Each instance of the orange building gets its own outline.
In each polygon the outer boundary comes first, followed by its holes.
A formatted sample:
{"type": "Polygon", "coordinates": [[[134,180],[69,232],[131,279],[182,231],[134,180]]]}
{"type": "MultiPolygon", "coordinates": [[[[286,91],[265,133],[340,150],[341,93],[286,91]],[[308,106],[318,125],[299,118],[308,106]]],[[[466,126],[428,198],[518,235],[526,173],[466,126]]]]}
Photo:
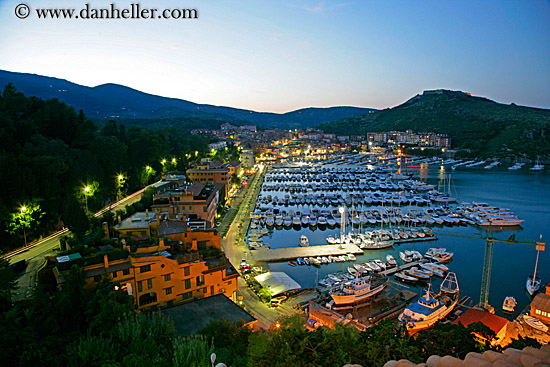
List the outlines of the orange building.
{"type": "Polygon", "coordinates": [[[218,204],[220,200],[220,191],[223,192],[224,188],[222,184],[204,184],[195,182],[188,186],[180,187],[153,196],[153,204],[151,208],[154,212],[162,213],[168,213],[172,218],[179,219],[185,217],[192,220],[199,219],[204,219],[207,223],[208,227],[214,227],[218,204]]]}
{"type": "Polygon", "coordinates": [[[205,163],[199,163],[196,167],[188,169],[186,173],[190,181],[204,183],[202,184],[213,183],[219,183],[224,185],[223,197],[227,197],[228,189],[231,177],[229,172],[229,168],[223,165],[218,162],[207,162],[205,163]]]}
{"type": "MultiPolygon", "coordinates": [[[[214,230],[202,232],[186,232],[173,235],[177,241],[168,246],[162,238],[157,245],[146,245],[131,251],[129,247],[124,245],[128,254],[124,256],[124,251],[119,249],[104,254],[103,258],[91,265],[83,266],[86,277],[86,287],[93,287],[105,277],[118,284],[134,298],[137,308],[141,310],[169,307],[195,299],[207,297],[222,293],[236,302],[237,279],[238,274],[220,249],[220,236],[214,230]]],[[[54,271],[59,284],[64,283],[63,275],[70,269],[71,262],[57,265],[54,271]]]]}
{"type": "MultiPolygon", "coordinates": [[[[458,325],[459,323],[466,327],[471,324],[476,322],[480,322],[495,332],[495,336],[489,340],[488,340],[492,346],[499,345],[503,342],[506,335],[508,320],[484,310],[472,308],[473,309],[469,309],[456,320],[452,323],[458,325]]],[[[485,337],[474,332],[475,339],[479,342],[484,343],[487,341],[485,337]]]]}
{"type": "Polygon", "coordinates": [[[545,292],[538,293],[534,298],[530,305],[530,315],[539,319],[546,324],[550,324],[550,281],[545,287],[545,292]]]}

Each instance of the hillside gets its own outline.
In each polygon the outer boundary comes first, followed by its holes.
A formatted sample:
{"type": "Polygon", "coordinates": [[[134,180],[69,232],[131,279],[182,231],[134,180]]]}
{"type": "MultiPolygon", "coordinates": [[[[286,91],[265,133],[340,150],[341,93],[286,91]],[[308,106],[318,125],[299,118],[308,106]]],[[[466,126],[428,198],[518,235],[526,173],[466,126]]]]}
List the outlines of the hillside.
{"type": "Polygon", "coordinates": [[[459,91],[438,90],[425,92],[396,107],[324,124],[320,127],[326,132],[349,134],[364,134],[369,131],[411,130],[419,132],[428,131],[449,134],[452,139],[453,147],[471,149],[474,154],[481,156],[494,156],[501,157],[519,155],[534,159],[537,155],[546,156],[550,155],[550,110],[502,104],[480,97],[475,97],[459,91]]]}
{"type": "MultiPolygon", "coordinates": [[[[66,80],[30,74],[9,72],[0,70],[0,91],[10,82],[15,86],[17,90],[29,96],[36,96],[43,99],[51,99],[56,98],[72,106],[77,110],[83,110],[86,116],[95,120],[126,119],[125,124],[132,125],[132,119],[157,119],[154,123],[159,128],[159,119],[167,119],[173,124],[172,118],[194,117],[210,120],[217,120],[236,123],[261,125],[268,128],[304,128],[316,126],[322,123],[355,116],[372,111],[372,109],[353,107],[307,108],[282,114],[259,112],[228,107],[199,104],[180,99],[170,98],[144,93],[125,86],[114,84],[105,84],[94,87],[88,87],[72,83],[66,80]]],[[[141,121],[140,126],[146,125],[141,121]]]]}

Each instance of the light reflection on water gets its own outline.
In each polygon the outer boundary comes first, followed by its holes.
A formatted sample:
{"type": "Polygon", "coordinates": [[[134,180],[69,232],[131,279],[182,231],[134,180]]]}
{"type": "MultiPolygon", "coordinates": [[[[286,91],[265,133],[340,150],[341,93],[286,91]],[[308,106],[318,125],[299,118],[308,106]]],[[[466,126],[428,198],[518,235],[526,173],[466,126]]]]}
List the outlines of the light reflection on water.
{"type": "MultiPolygon", "coordinates": [[[[451,174],[453,184],[459,196],[459,201],[476,201],[510,209],[525,221],[520,229],[504,229],[493,236],[499,239],[507,239],[514,233],[518,240],[537,241],[542,233],[543,240],[550,240],[550,175],[543,173],[532,173],[526,169],[518,171],[509,171],[505,168],[486,170],[481,167],[469,168],[461,167],[454,171],[447,167],[442,171],[438,165],[429,168],[423,167],[415,169],[413,178],[435,185],[447,174],[451,174]]],[[[502,315],[501,307],[505,296],[512,295],[518,300],[515,316],[529,303],[529,297],[525,290],[526,277],[533,274],[536,255],[535,246],[494,242],[492,274],[490,288],[489,303],[494,306],[498,314],[502,315]]],[[[462,294],[471,296],[476,303],[479,301],[482,273],[485,241],[479,239],[445,236],[440,236],[437,242],[423,242],[399,245],[384,250],[366,251],[364,255],[357,257],[357,261],[363,263],[371,259],[385,259],[386,254],[390,253],[398,260],[400,251],[414,249],[424,253],[428,248],[436,246],[445,247],[456,254],[449,266],[457,275],[462,294]]],[[[268,243],[274,248],[298,246],[300,234],[307,235],[311,245],[326,244],[325,238],[329,235],[339,236],[339,228],[328,229],[273,230],[264,238],[264,243],[268,243]]],[[[351,262],[322,265],[320,269],[310,266],[301,266],[293,267],[283,262],[269,264],[272,271],[284,271],[304,287],[314,286],[318,274],[319,280],[331,272],[345,271],[351,262]]],[[[550,280],[550,249],[540,254],[538,275],[542,278],[543,285],[550,280]]],[[[444,227],[439,230],[458,235],[471,236],[481,233],[479,227],[461,227],[444,227]]],[[[289,193],[279,191],[268,193],[281,197],[289,193]]],[[[412,290],[422,291],[422,286],[411,286],[412,290]]],[[[301,207],[283,207],[284,210],[295,210],[301,207]]]]}

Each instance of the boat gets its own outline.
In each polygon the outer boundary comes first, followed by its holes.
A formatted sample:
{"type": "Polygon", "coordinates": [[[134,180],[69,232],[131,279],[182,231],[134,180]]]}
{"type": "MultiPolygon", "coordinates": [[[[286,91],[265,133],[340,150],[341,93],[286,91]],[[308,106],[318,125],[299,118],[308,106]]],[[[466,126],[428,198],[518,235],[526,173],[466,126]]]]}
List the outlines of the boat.
{"type": "Polygon", "coordinates": [[[546,332],[548,331],[548,327],[544,324],[537,318],[527,315],[523,315],[523,319],[525,323],[534,328],[541,331],[546,332]]]}
{"type": "Polygon", "coordinates": [[[350,254],[347,255],[350,261],[356,261],[356,259],[355,255],[350,253],[350,254]]]}
{"type": "Polygon", "coordinates": [[[297,264],[293,261],[288,261],[288,264],[292,266],[297,266],[297,264]]]}
{"type": "Polygon", "coordinates": [[[540,251],[537,245],[537,255],[534,272],[533,277],[529,276],[526,282],[526,288],[528,293],[532,296],[540,289],[541,281],[541,279],[537,277],[536,276],[540,251]]]}
{"type": "Polygon", "coordinates": [[[351,305],[363,302],[364,301],[379,294],[386,286],[386,282],[383,281],[375,283],[366,277],[361,278],[357,276],[356,278],[338,290],[334,290],[329,293],[336,306],[351,305]]]}
{"type": "Polygon", "coordinates": [[[517,302],[515,298],[511,296],[506,296],[508,297],[505,297],[502,308],[504,312],[506,312],[513,313],[515,310],[516,305],[517,307],[517,302]]]}
{"type": "Polygon", "coordinates": [[[297,258],[297,264],[300,265],[304,265],[306,264],[303,258],[297,258]]]}
{"type": "Polygon", "coordinates": [[[387,255],[386,256],[386,260],[389,266],[386,267],[393,267],[397,266],[397,262],[394,257],[390,254],[389,254],[387,255]]]}
{"type": "Polygon", "coordinates": [[[545,166],[539,163],[539,157],[537,157],[537,160],[535,165],[531,168],[530,167],[530,171],[543,171],[545,166]]]}
{"type": "Polygon", "coordinates": [[[399,321],[406,326],[410,334],[412,334],[420,330],[428,328],[446,317],[457,305],[459,297],[459,288],[455,273],[450,272],[442,283],[438,294],[433,294],[429,284],[425,295],[405,309],[398,317],[399,321]]]}
{"type": "Polygon", "coordinates": [[[394,275],[396,279],[397,279],[404,282],[411,282],[413,283],[418,282],[419,279],[408,275],[403,272],[399,272],[394,275]]]}
{"type": "Polygon", "coordinates": [[[429,275],[424,272],[420,270],[416,267],[414,267],[407,270],[406,269],[405,274],[419,279],[422,280],[427,281],[430,279],[430,275],[429,275]]]}
{"type": "Polygon", "coordinates": [[[317,260],[316,258],[310,257],[309,256],[309,260],[312,266],[313,265],[319,267],[321,265],[321,261],[317,260]]]}
{"type": "Polygon", "coordinates": [[[404,263],[409,263],[413,261],[412,256],[410,256],[406,254],[403,252],[399,252],[400,258],[404,263]]]}
{"type": "Polygon", "coordinates": [[[299,243],[301,247],[305,247],[309,246],[309,241],[307,236],[303,235],[300,236],[300,241],[299,243]]]}

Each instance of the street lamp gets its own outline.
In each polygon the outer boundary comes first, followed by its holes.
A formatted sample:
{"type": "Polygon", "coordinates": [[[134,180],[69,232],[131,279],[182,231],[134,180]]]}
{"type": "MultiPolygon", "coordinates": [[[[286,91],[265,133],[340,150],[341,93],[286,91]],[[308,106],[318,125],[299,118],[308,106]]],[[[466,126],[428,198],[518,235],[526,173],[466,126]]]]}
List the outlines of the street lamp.
{"type": "Polygon", "coordinates": [[[86,207],[86,214],[88,214],[88,209],[87,198],[91,189],[89,185],[85,186],[83,190],[84,190],[85,199],[86,207]]]}
{"type": "MultiPolygon", "coordinates": [[[[25,225],[23,225],[24,239],[25,247],[27,246],[26,233],[25,229],[25,225]]],[[[21,209],[21,215],[23,215],[23,213],[28,209],[24,206],[22,206],[21,209]]]]}

